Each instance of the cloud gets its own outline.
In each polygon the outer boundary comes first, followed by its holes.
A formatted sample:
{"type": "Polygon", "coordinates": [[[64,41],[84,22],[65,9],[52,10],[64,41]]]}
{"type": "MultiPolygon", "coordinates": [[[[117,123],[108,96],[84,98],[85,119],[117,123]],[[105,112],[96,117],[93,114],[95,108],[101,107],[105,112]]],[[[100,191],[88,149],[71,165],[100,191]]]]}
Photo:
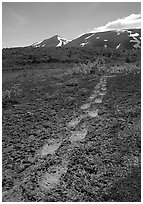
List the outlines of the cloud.
{"type": "Polygon", "coordinates": [[[89,31],[92,33],[93,32],[97,33],[95,32],[101,32],[113,30],[131,29],[136,28],[141,28],[141,14],[132,14],[128,16],[120,19],[114,20],[116,21],[109,22],[104,26],[99,27],[95,28],[93,29],[95,30],[89,31]]]}
{"type": "Polygon", "coordinates": [[[94,29],[89,31],[85,33],[83,33],[76,37],[79,37],[87,33],[92,33],[103,32],[113,30],[121,30],[126,29],[141,28],[141,15],[140,13],[138,14],[132,14],[126,17],[120,19],[120,18],[114,21],[110,22],[109,22],[104,26],[102,26],[95,28],[94,29]]]}

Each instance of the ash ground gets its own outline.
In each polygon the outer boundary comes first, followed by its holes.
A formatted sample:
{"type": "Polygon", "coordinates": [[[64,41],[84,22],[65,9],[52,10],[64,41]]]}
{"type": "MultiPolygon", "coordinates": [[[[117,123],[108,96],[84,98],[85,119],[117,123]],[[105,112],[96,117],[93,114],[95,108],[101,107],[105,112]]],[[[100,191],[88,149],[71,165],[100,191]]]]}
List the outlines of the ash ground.
{"type": "MultiPolygon", "coordinates": [[[[141,142],[141,134],[140,130],[141,122],[141,88],[140,67],[135,64],[125,63],[112,69],[104,70],[99,70],[95,67],[93,72],[86,73],[71,71],[71,67],[61,63],[55,63],[52,68],[46,69],[46,66],[42,69],[35,68],[30,70],[4,71],[3,74],[3,135],[2,139],[3,151],[3,170],[2,174],[3,182],[3,201],[28,202],[95,202],[140,202],[141,198],[141,172],[140,168],[141,142]],[[112,76],[114,77],[107,77],[106,86],[106,93],[103,98],[101,103],[96,103],[96,110],[98,107],[98,117],[86,118],[84,122],[88,127],[85,138],[72,146],[70,139],[70,132],[67,124],[82,113],[81,106],[86,104],[103,76],[112,76]],[[61,173],[54,185],[49,186],[42,183],[43,179],[47,175],[51,174],[56,175],[55,169],[62,167],[61,173]],[[50,141],[59,141],[55,147],[54,153],[49,153],[41,157],[41,149],[50,141]],[[67,162],[63,166],[63,157],[67,162]]],[[[78,131],[82,125],[82,120],[75,129],[78,131]]]]}

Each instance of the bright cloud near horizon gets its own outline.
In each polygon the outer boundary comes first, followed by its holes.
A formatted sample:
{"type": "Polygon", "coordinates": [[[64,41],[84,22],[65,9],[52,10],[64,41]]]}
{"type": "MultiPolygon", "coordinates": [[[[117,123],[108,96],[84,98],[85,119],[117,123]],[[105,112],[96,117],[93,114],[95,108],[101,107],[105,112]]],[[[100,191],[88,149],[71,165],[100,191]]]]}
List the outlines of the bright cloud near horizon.
{"type": "Polygon", "coordinates": [[[114,21],[110,22],[109,22],[104,26],[103,26],[96,28],[92,31],[90,32],[99,32],[113,30],[131,29],[132,28],[141,28],[141,15],[140,13],[138,14],[132,14],[126,17],[120,19],[120,18],[114,21]]]}
{"type": "Polygon", "coordinates": [[[2,31],[3,47],[10,47],[25,46],[33,44],[35,42],[49,38],[55,35],[60,35],[60,36],[71,40],[82,34],[89,32],[93,33],[97,32],[101,32],[118,29],[141,28],[141,2],[40,2],[3,2],[2,7],[2,31]]]}
{"type": "MultiPolygon", "coordinates": [[[[87,33],[93,33],[102,32],[114,30],[132,29],[137,28],[141,28],[141,15],[140,13],[138,14],[132,14],[126,17],[120,19],[120,18],[114,21],[110,22],[108,22],[105,26],[101,26],[93,29],[93,30],[88,31],[87,33]]],[[[78,36],[80,36],[86,33],[83,33],[78,36]]]]}

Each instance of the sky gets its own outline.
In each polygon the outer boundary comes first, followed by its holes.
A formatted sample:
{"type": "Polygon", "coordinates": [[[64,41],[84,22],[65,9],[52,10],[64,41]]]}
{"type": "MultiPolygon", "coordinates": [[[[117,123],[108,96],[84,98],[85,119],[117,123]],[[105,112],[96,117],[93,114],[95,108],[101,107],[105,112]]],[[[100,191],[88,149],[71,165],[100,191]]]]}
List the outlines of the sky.
{"type": "Polygon", "coordinates": [[[55,35],[58,35],[67,39],[71,40],[83,33],[89,32],[93,31],[94,32],[113,29],[119,27],[126,27],[127,25],[134,26],[140,26],[141,18],[141,2],[2,2],[2,47],[12,47],[25,46],[30,45],[34,43],[51,37],[55,35]]]}

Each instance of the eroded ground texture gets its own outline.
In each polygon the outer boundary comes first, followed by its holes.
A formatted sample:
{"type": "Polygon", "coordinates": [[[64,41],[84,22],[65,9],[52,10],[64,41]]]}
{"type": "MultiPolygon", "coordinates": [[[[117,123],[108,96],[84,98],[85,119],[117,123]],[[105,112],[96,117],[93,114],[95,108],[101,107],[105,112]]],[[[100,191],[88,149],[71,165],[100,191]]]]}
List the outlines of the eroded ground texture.
{"type": "Polygon", "coordinates": [[[17,87],[16,93],[11,94],[9,98],[3,100],[3,201],[8,202],[55,202],[120,202],[139,202],[141,198],[140,187],[140,154],[141,150],[140,137],[140,127],[141,123],[140,118],[140,70],[132,69],[134,70],[117,72],[116,70],[109,73],[98,73],[84,75],[78,74],[73,75],[67,74],[49,75],[48,72],[37,71],[36,74],[28,73],[23,76],[23,74],[3,84],[4,90],[10,90],[10,87],[17,87]]]}

